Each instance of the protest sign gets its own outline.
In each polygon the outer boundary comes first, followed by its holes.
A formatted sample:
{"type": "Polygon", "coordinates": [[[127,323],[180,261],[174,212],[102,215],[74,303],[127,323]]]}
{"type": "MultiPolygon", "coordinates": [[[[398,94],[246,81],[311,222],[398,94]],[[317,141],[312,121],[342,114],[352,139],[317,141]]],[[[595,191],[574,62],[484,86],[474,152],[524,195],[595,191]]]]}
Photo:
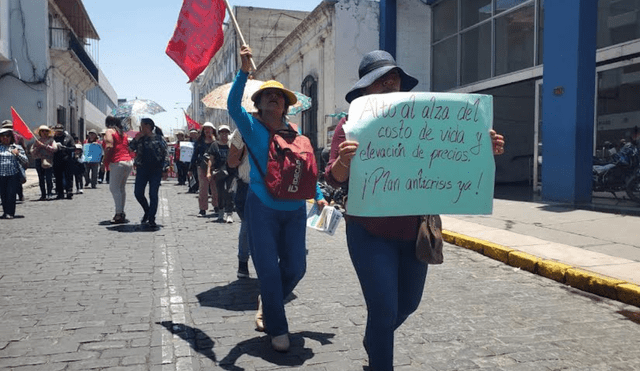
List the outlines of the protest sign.
{"type": "Polygon", "coordinates": [[[344,127],[347,139],[358,141],[359,145],[351,164],[347,214],[359,216],[390,216],[440,214],[491,214],[492,207],[495,166],[490,134],[493,116],[493,98],[487,95],[443,93],[409,93],[370,94],[359,98],[351,103],[348,120],[344,127]]]}
{"type": "Polygon", "coordinates": [[[179,141],[180,161],[183,162],[190,162],[192,158],[193,154],[193,150],[194,150],[192,142],[185,141],[181,141],[180,143],[179,141]]]}
{"type": "Polygon", "coordinates": [[[84,157],[85,162],[90,163],[98,163],[102,160],[103,150],[102,146],[97,143],[85,143],[83,147],[84,157]]]}
{"type": "Polygon", "coordinates": [[[343,217],[341,212],[332,206],[325,206],[321,211],[315,202],[314,202],[309,209],[307,215],[307,227],[326,233],[332,236],[334,235],[340,221],[343,217]]]}

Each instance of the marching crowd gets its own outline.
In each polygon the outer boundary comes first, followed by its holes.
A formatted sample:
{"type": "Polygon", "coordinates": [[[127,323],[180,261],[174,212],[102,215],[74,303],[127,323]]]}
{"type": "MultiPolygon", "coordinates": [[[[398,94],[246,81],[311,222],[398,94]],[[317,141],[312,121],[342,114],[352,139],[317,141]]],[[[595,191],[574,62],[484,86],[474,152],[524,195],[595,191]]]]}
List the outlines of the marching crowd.
{"type": "MultiPolygon", "coordinates": [[[[251,256],[260,285],[255,322],[256,328],[269,334],[273,349],[285,353],[290,347],[289,330],[284,303],[306,272],[306,199],[313,198],[320,208],[327,205],[316,179],[302,170],[301,165],[316,168],[315,158],[295,158],[297,168],[293,171],[294,183],[286,190],[292,194],[310,184],[310,194],[289,197],[275,187],[270,176],[285,180],[291,169],[275,167],[273,147],[277,133],[297,139],[298,128],[287,119],[288,107],[296,103],[296,95],[277,81],[267,81],[250,97],[259,112],[251,114],[241,104],[245,86],[251,69],[251,49],[244,45],[239,53],[242,63],[228,96],[228,111],[238,128],[233,134],[228,126],[205,123],[200,131],[178,132],[175,156],[178,184],[188,186],[190,193],[198,193],[198,217],[206,216],[210,206],[220,222],[233,223],[233,211],[237,213],[241,221],[238,243],[238,278],[249,277],[248,261],[251,256]],[[185,161],[180,145],[189,141],[193,150],[190,161],[185,161]]],[[[134,167],[136,172],[134,195],[145,212],[141,224],[156,227],[155,216],[158,205],[158,188],[169,167],[169,153],[167,143],[161,131],[150,118],[140,119],[140,131],[132,138],[128,138],[121,119],[108,116],[104,133],[90,131],[85,143],[79,143],[59,125],[53,127],[41,126],[35,130],[37,138],[28,151],[34,159],[40,182],[41,200],[55,198],[73,199],[73,185],[80,194],[84,185],[92,187],[106,179],[114,199],[115,215],[111,221],[115,224],[127,222],[124,207],[126,197],[125,184],[134,167]],[[144,196],[148,185],[149,199],[144,196]]],[[[367,306],[367,320],[363,343],[368,355],[370,369],[376,371],[393,371],[394,331],[418,308],[422,295],[429,265],[416,256],[421,216],[381,217],[349,217],[348,206],[345,218],[348,250],[367,306]]],[[[359,80],[345,97],[348,103],[361,96],[412,90],[419,82],[399,67],[389,53],[378,50],[365,55],[359,67],[359,80]]],[[[13,133],[10,122],[5,122],[0,132],[0,192],[2,196],[3,218],[10,219],[15,215],[15,200],[23,197],[19,190],[28,160],[23,139],[13,133]]],[[[342,119],[334,132],[328,164],[324,170],[326,182],[336,187],[347,187],[351,161],[358,148],[358,142],[345,139],[342,119]]],[[[490,130],[494,156],[504,153],[504,137],[490,130]]]]}

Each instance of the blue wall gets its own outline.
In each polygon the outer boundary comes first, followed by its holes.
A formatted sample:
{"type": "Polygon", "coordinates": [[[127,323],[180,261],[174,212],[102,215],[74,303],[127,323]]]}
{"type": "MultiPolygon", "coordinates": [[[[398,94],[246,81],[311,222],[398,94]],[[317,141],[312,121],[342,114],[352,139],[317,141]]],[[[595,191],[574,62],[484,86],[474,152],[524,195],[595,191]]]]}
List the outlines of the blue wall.
{"type": "Polygon", "coordinates": [[[380,28],[379,45],[380,49],[389,52],[392,56],[396,57],[396,28],[397,6],[396,0],[380,0],[380,14],[379,18],[380,28]]]}
{"type": "Polygon", "coordinates": [[[545,1],[544,38],[543,104],[542,141],[542,197],[546,200],[575,203],[591,202],[591,172],[593,149],[595,79],[595,67],[597,11],[597,0],[545,1]]]}

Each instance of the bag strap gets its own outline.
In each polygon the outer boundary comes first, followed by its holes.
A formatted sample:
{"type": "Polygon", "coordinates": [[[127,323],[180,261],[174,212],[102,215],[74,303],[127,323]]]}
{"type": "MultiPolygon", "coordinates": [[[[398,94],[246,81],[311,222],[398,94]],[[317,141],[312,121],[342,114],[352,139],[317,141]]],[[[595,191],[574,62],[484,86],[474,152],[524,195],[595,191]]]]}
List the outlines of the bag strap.
{"type": "MultiPolygon", "coordinates": [[[[297,132],[298,126],[290,121],[286,123],[292,128],[290,129],[270,130],[263,124],[268,130],[270,132],[269,141],[270,143],[273,139],[273,136],[279,132],[285,131],[290,132],[294,132],[297,136],[299,133],[297,132]]],[[[260,174],[263,179],[265,178],[265,171],[261,168],[259,163],[257,159],[253,153],[245,141],[245,146],[249,154],[253,160],[256,165],[256,167],[260,174]]]]}

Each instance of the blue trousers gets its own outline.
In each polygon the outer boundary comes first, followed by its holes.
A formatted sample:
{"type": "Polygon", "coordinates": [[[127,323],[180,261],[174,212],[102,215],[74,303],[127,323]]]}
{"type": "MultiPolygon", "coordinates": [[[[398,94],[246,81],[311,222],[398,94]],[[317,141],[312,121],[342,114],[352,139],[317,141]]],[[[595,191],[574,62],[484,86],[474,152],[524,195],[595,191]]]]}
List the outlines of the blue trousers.
{"type": "Polygon", "coordinates": [[[18,189],[18,186],[21,182],[20,178],[21,176],[19,172],[15,174],[10,176],[0,176],[0,197],[2,204],[3,214],[15,216],[16,202],[16,197],[18,189]]]}
{"type": "Polygon", "coordinates": [[[249,185],[238,179],[237,182],[237,188],[234,199],[236,210],[241,220],[241,225],[239,233],[238,252],[238,258],[240,262],[248,262],[250,254],[248,231],[248,224],[245,220],[244,215],[244,211],[249,185]]]}
{"type": "Polygon", "coordinates": [[[361,226],[352,222],[346,225],[348,249],[362,289],[368,312],[364,343],[369,356],[369,365],[372,371],[393,371],[393,358],[394,332],[418,307],[422,296],[427,273],[427,265],[419,261],[415,256],[415,241],[403,241],[391,240],[371,235],[361,226]]]}
{"type": "Polygon", "coordinates": [[[254,265],[260,284],[260,288],[263,307],[263,316],[267,334],[277,336],[288,333],[288,324],[285,313],[284,301],[304,275],[306,270],[306,213],[305,206],[293,211],[280,211],[265,206],[255,194],[249,189],[245,206],[245,219],[243,223],[248,223],[249,244],[254,265]]]}
{"type": "Polygon", "coordinates": [[[146,216],[147,216],[149,221],[155,221],[155,218],[158,206],[158,194],[162,176],[162,170],[154,168],[137,167],[136,172],[137,170],[134,188],[134,194],[137,200],[142,207],[146,216]],[[148,202],[145,196],[145,189],[148,182],[149,186],[149,200],[148,202]]]}

